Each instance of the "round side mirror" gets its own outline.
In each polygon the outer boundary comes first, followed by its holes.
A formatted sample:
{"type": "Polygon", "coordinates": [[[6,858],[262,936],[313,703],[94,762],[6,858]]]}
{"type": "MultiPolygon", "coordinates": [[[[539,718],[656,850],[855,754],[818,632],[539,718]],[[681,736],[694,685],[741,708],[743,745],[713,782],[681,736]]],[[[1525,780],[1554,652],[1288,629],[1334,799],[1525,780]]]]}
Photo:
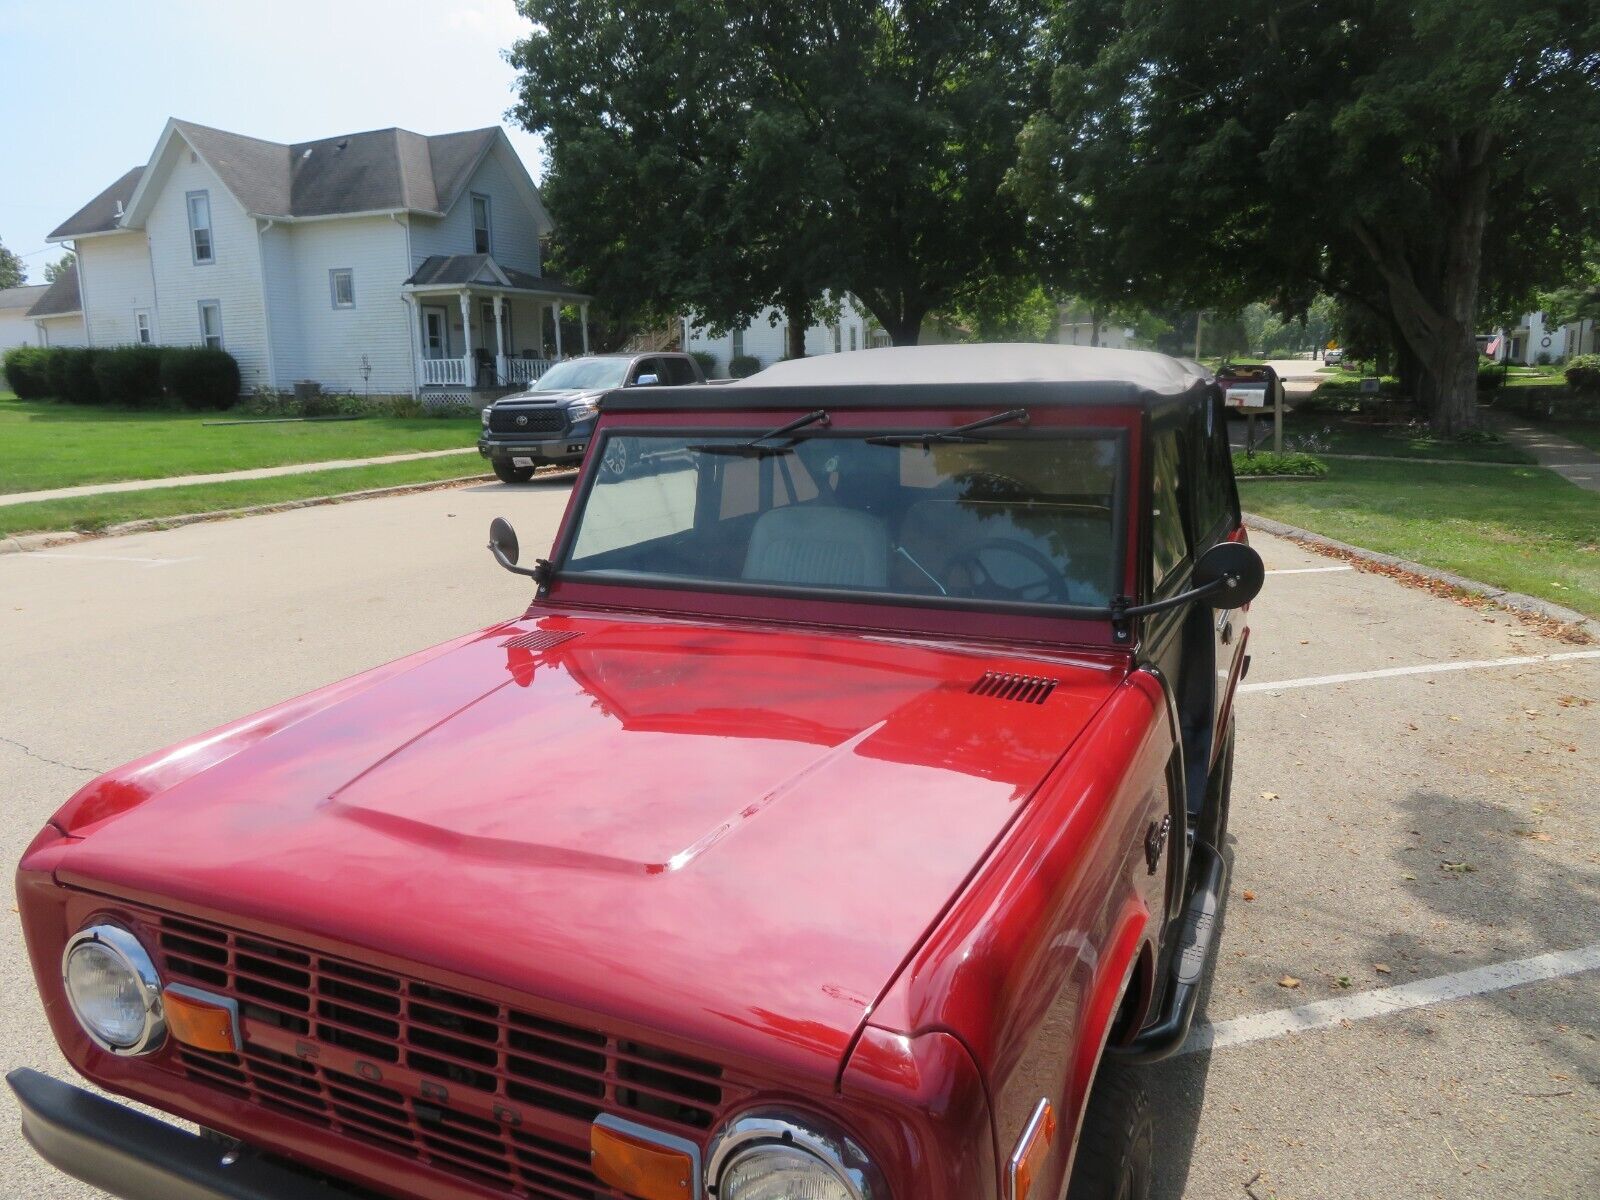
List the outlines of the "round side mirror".
{"type": "Polygon", "coordinates": [[[1212,588],[1207,598],[1213,608],[1235,608],[1249,603],[1258,595],[1264,584],[1265,567],[1259,553],[1246,543],[1225,541],[1218,543],[1202,554],[1194,569],[1192,585],[1196,590],[1212,588]]]}
{"type": "Polygon", "coordinates": [[[519,557],[519,546],[517,536],[511,524],[503,517],[497,517],[491,522],[489,548],[504,565],[515,565],[519,557]]]}

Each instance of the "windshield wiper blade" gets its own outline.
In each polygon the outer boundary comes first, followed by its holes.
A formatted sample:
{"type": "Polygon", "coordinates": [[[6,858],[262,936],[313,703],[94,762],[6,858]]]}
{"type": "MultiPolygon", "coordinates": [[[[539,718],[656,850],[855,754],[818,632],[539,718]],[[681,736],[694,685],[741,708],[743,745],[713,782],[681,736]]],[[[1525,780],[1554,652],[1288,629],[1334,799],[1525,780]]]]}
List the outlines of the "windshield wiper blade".
{"type": "Polygon", "coordinates": [[[894,446],[917,444],[927,447],[933,443],[982,443],[988,439],[972,435],[975,431],[1002,424],[1016,422],[1027,424],[1030,418],[1027,409],[1018,408],[997,414],[948,430],[909,434],[892,434],[875,436],[864,439],[869,444],[894,446]]]}
{"type": "Polygon", "coordinates": [[[689,445],[688,450],[704,453],[752,457],[759,457],[791,453],[791,447],[771,447],[760,444],[817,423],[827,424],[830,419],[827,411],[819,409],[744,443],[711,443],[689,445]]]}

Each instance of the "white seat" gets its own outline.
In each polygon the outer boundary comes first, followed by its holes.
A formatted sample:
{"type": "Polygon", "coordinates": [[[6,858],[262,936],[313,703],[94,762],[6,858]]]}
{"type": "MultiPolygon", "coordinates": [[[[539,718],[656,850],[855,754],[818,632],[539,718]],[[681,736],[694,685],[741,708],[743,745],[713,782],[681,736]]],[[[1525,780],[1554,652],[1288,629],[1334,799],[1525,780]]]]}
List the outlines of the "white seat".
{"type": "Polygon", "coordinates": [[[812,504],[774,509],[762,514],[753,527],[742,578],[752,581],[817,586],[854,587],[881,590],[887,587],[891,545],[884,523],[870,514],[826,505],[812,504]]]}

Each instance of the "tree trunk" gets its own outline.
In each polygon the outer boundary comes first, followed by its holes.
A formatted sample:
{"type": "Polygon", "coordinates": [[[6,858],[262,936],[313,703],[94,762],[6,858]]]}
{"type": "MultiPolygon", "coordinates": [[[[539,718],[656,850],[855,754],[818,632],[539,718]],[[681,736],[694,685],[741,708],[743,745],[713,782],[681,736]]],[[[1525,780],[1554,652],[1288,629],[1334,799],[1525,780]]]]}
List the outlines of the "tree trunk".
{"type": "Polygon", "coordinates": [[[1091,321],[1091,335],[1090,346],[1098,348],[1100,344],[1100,334],[1101,314],[1098,307],[1091,305],[1089,313],[1091,321]]]}
{"type": "Polygon", "coordinates": [[[1453,436],[1477,425],[1475,318],[1489,186],[1488,160],[1493,137],[1485,130],[1452,140],[1444,148],[1448,174],[1437,189],[1445,196],[1439,223],[1443,238],[1438,255],[1418,256],[1439,265],[1429,273],[1419,273],[1401,240],[1388,229],[1370,228],[1357,219],[1352,229],[1385,281],[1393,320],[1417,360],[1421,376],[1420,398],[1436,435],[1453,436]]]}
{"type": "Polygon", "coordinates": [[[786,335],[785,358],[798,359],[806,356],[805,339],[811,320],[811,305],[808,297],[798,292],[789,292],[783,298],[783,309],[786,320],[786,335]]]}
{"type": "Polygon", "coordinates": [[[892,320],[882,322],[894,346],[914,346],[919,344],[921,330],[926,311],[917,309],[908,309],[896,314],[892,320]]]}

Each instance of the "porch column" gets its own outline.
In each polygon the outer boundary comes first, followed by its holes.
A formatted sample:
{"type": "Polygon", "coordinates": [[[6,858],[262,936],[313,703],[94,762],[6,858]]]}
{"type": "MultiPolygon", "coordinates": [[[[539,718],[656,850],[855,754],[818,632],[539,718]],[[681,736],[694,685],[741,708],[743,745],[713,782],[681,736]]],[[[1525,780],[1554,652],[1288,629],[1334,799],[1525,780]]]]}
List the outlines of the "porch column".
{"type": "Polygon", "coordinates": [[[503,342],[503,296],[497,293],[493,298],[493,311],[495,327],[496,363],[496,382],[502,386],[508,383],[506,354],[503,342]]]}
{"type": "Polygon", "coordinates": [[[552,305],[553,320],[555,333],[555,360],[560,360],[563,356],[561,322],[561,306],[559,302],[552,305]]]}
{"type": "Polygon", "coordinates": [[[470,299],[468,291],[464,290],[459,294],[459,303],[463,321],[463,336],[464,340],[463,361],[467,387],[472,388],[476,383],[473,356],[473,349],[470,325],[470,299]]]}
{"type": "Polygon", "coordinates": [[[589,328],[588,315],[589,307],[587,303],[580,304],[580,310],[582,329],[582,342],[583,352],[586,356],[590,352],[589,337],[589,328]]]}
{"type": "Polygon", "coordinates": [[[401,295],[407,307],[411,334],[409,339],[414,349],[414,393],[419,394],[425,381],[423,360],[425,356],[425,330],[421,326],[421,309],[414,295],[408,292],[401,295]]]}

